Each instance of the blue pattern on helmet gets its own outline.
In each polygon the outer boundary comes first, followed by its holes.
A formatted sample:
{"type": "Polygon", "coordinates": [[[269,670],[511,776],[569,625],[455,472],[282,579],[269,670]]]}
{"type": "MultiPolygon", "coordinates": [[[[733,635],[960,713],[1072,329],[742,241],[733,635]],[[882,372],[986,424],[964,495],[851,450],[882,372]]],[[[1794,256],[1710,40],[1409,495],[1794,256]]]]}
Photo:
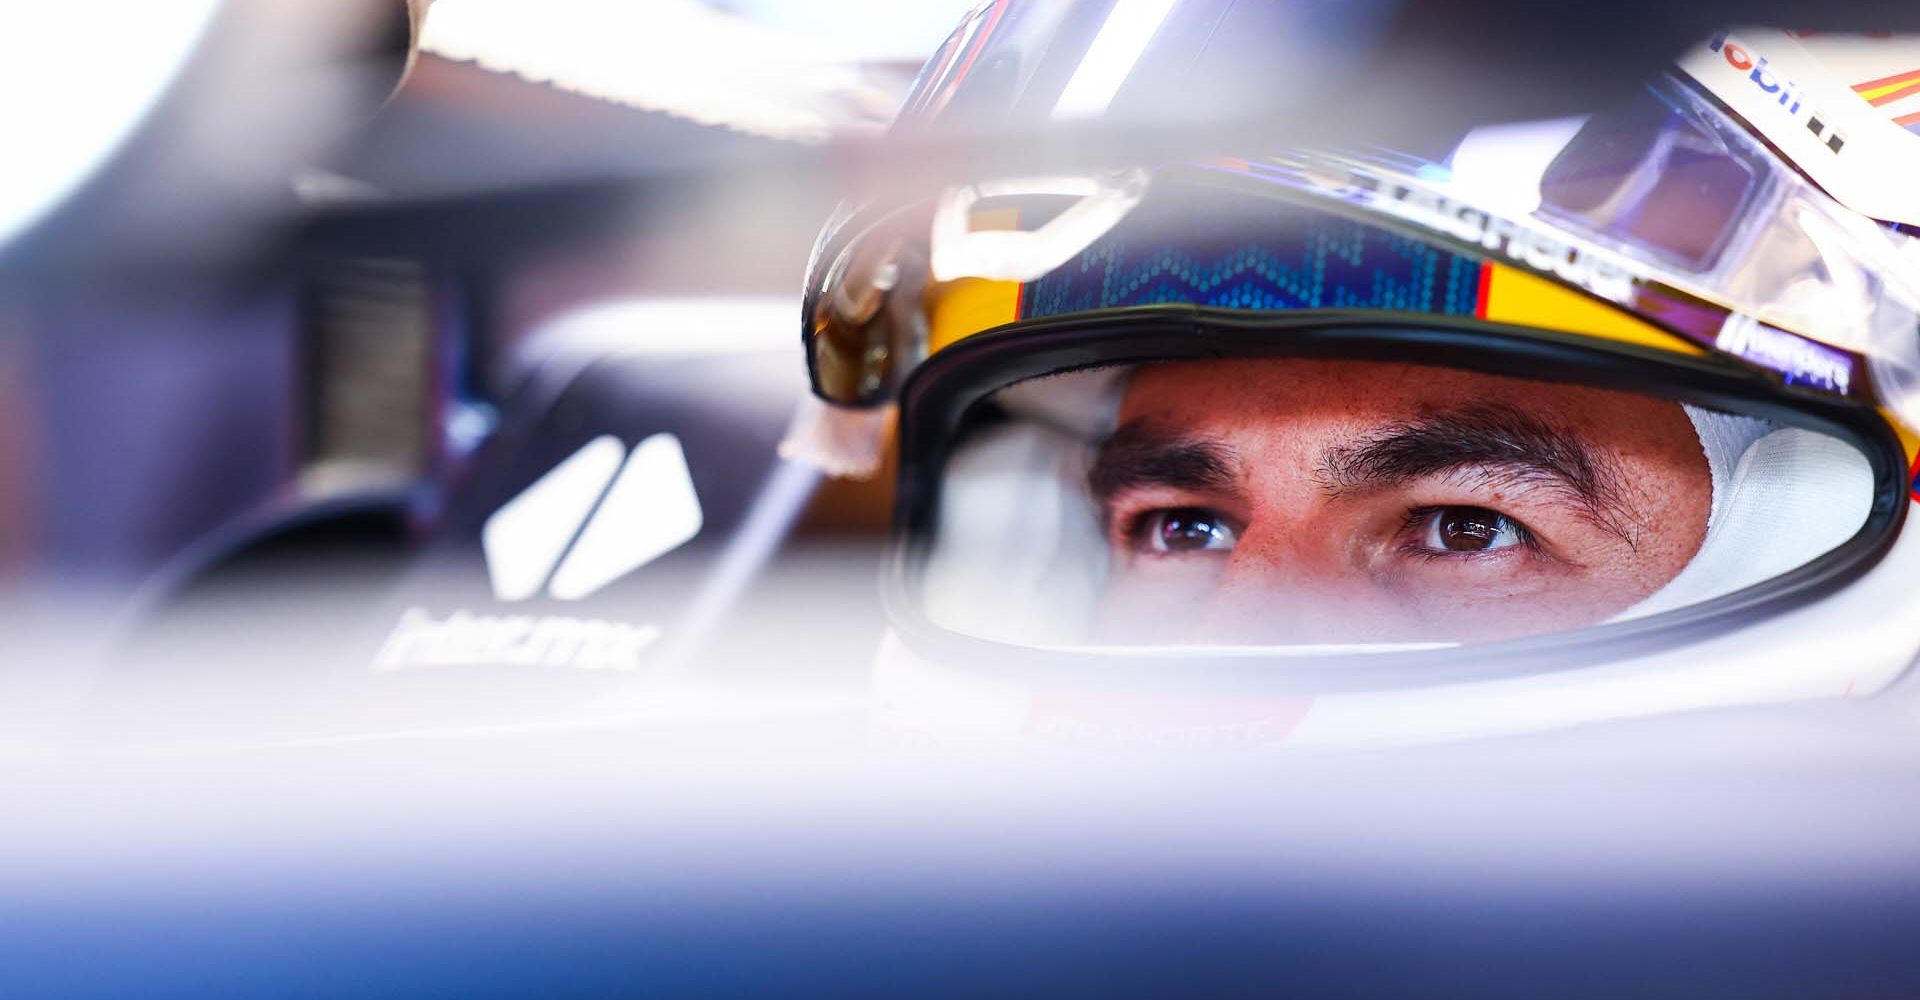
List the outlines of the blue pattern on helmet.
{"type": "Polygon", "coordinates": [[[1242,200],[1232,221],[1181,219],[1177,228],[1193,236],[1169,239],[1166,228],[1151,217],[1132,219],[1050,274],[1027,286],[1021,317],[1036,318],[1097,309],[1156,304],[1179,303],[1248,310],[1358,308],[1469,316],[1475,311],[1481,260],[1439,249],[1423,241],[1353,221],[1279,204],[1250,207],[1242,200]]]}

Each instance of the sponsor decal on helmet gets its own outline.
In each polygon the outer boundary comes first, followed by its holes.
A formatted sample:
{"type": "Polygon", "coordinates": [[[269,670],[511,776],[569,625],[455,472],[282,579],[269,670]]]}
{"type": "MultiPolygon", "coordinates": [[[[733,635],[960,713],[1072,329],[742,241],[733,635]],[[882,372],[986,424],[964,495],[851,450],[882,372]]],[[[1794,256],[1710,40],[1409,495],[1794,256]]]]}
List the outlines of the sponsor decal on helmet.
{"type": "Polygon", "coordinates": [[[1550,273],[1616,303],[1631,304],[1634,298],[1634,275],[1628,268],[1556,237],[1539,228],[1522,225],[1428,189],[1355,170],[1348,174],[1347,192],[1369,206],[1505,256],[1533,270],[1550,273]]]}
{"type": "Polygon", "coordinates": [[[1846,144],[1846,137],[1831,125],[1832,118],[1823,112],[1804,92],[1801,87],[1770,68],[1767,59],[1732,41],[1723,33],[1708,41],[1709,50],[1721,56],[1732,69],[1745,73],[1750,84],[1769,97],[1789,115],[1802,121],[1807,129],[1833,153],[1839,154],[1846,144]]]}
{"type": "Polygon", "coordinates": [[[1854,360],[1847,354],[1797,335],[1760,322],[1752,317],[1736,313],[1729,315],[1715,342],[1715,346],[1724,351],[1782,373],[1787,384],[1811,385],[1845,395],[1850,390],[1854,369],[1854,360]]]}

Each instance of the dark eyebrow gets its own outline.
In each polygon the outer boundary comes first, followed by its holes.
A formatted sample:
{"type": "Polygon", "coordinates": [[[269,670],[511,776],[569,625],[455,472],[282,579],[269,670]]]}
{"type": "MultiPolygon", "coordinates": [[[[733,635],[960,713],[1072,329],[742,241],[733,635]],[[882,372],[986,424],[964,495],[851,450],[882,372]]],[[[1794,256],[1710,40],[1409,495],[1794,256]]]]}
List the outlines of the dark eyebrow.
{"type": "Polygon", "coordinates": [[[1127,490],[1155,486],[1192,491],[1230,489],[1237,481],[1237,456],[1226,445],[1210,439],[1185,437],[1164,432],[1148,422],[1135,420],[1120,428],[1101,445],[1088,473],[1088,489],[1098,505],[1105,508],[1114,497],[1127,490]]]}
{"type": "Polygon", "coordinates": [[[1625,525],[1635,520],[1624,503],[1618,474],[1609,461],[1576,436],[1523,411],[1504,405],[1478,405],[1429,415],[1390,427],[1355,444],[1331,449],[1322,454],[1315,477],[1330,496],[1402,485],[1429,476],[1471,469],[1478,485],[1545,488],[1558,492],[1593,524],[1632,542],[1625,525]]]}

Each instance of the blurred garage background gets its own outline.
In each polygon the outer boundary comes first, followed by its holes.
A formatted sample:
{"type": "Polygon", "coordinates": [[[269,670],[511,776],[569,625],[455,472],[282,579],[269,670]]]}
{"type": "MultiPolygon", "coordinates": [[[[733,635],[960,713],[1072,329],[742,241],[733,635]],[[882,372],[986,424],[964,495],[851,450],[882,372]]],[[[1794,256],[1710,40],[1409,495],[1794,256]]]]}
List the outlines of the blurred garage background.
{"type": "Polygon", "coordinates": [[[471,451],[496,428],[505,401],[540,358],[584,344],[682,345],[707,338],[748,349],[797,349],[794,302],[810,241],[837,195],[817,152],[828,137],[881,129],[923,59],[971,4],[656,0],[442,0],[432,6],[377,0],[327,5],[276,2],[224,5],[163,2],[99,43],[82,70],[66,52],[9,71],[72,117],[102,105],[93,164],[70,157],[57,208],[16,220],[0,260],[0,579],[15,623],[39,621],[66,649],[79,635],[48,617],[123,602],[198,545],[232,548],[236,522],[261,527],[341,497],[405,495],[414,527],[431,527],[471,451]],[[152,102],[129,135],[111,137],[110,98],[152,102]],[[420,51],[407,63],[410,30],[420,51]]]}

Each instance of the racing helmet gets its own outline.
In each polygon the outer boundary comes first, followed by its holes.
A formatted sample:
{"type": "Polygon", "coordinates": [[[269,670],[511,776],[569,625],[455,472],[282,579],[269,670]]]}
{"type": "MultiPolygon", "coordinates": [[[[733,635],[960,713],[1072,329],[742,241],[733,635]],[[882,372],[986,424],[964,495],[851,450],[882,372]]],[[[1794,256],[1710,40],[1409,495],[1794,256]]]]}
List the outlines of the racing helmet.
{"type": "MultiPolygon", "coordinates": [[[[802,323],[813,389],[836,428],[893,426],[897,455],[896,534],[882,580],[892,630],[878,659],[878,698],[890,726],[933,738],[1249,746],[1395,743],[1503,734],[1698,708],[1876,694],[1920,654],[1920,538],[1904,531],[1920,452],[1920,243],[1920,40],[1745,31],[1706,40],[1624,103],[1583,117],[1480,128],[1439,157],[1333,150],[1249,151],[1040,177],[983,177],[929,194],[846,204],[827,225],[809,267],[802,323]]],[[[1062,115],[1128,88],[1122,72],[1089,97],[1078,84],[1108,30],[1071,27],[1071,4],[995,2],[972,14],[922,73],[895,129],[1035,105],[1062,115]]],[[[1157,41],[1182,34],[1173,4],[1157,23],[1132,26],[1133,67],[1152,64],[1157,41]]]]}

